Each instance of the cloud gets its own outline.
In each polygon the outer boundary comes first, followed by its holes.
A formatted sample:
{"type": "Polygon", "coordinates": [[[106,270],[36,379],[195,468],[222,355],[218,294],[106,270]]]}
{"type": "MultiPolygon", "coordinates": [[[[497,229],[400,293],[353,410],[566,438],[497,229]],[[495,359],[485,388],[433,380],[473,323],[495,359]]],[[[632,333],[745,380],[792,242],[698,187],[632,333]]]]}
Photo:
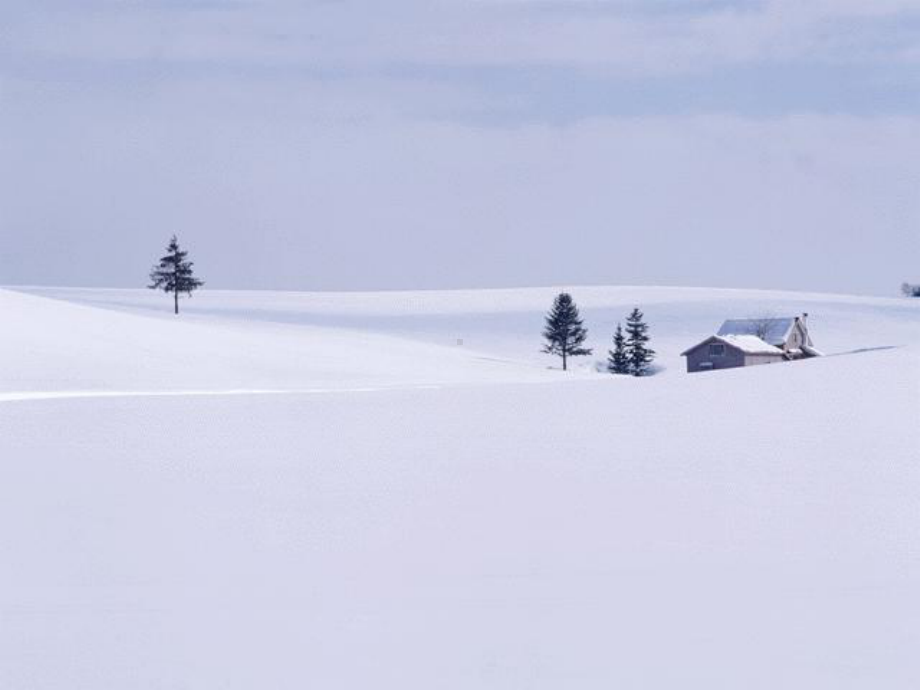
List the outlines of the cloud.
{"type": "Polygon", "coordinates": [[[617,1],[405,0],[401,2],[96,0],[81,3],[23,0],[2,6],[0,199],[6,231],[0,276],[8,282],[133,284],[173,230],[199,249],[211,286],[318,288],[426,287],[579,282],[652,282],[881,291],[907,276],[917,254],[920,112],[917,63],[920,10],[913,1],[617,1]],[[93,277],[85,269],[100,246],[118,260],[93,277]]]}
{"type": "Polygon", "coordinates": [[[10,38],[12,52],[21,56],[124,60],[206,61],[355,68],[387,64],[575,66],[626,75],[683,73],[754,61],[898,59],[920,45],[920,7],[914,2],[879,0],[868,3],[851,0],[662,3],[610,2],[526,2],[505,0],[369,2],[358,1],[297,3],[279,2],[103,2],[91,8],[57,4],[23,12],[10,38]],[[894,19],[902,23],[898,32],[892,29],[894,19]]]}
{"type": "Polygon", "coordinates": [[[395,119],[303,121],[312,96],[280,110],[277,102],[227,93],[221,98],[185,93],[123,111],[104,110],[88,100],[66,112],[37,113],[13,130],[0,166],[6,227],[19,229],[5,244],[4,281],[136,284],[165,237],[175,230],[192,246],[211,287],[347,288],[442,287],[561,283],[656,283],[777,287],[882,293],[908,275],[918,255],[920,118],[793,116],[764,120],[715,115],[592,119],[559,128],[534,123],[506,129],[395,119]],[[100,249],[116,258],[101,272],[86,273],[100,249]]]}

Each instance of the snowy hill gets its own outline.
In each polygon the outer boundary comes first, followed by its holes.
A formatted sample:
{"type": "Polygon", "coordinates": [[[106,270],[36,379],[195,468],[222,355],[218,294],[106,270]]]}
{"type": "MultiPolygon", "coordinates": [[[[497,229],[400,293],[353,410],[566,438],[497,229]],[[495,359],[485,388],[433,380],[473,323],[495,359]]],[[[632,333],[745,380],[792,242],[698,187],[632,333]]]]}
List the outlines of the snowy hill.
{"type": "MultiPolygon", "coordinates": [[[[183,302],[184,314],[175,319],[164,296],[147,290],[40,289],[23,292],[0,291],[0,304],[9,327],[0,354],[17,365],[2,373],[0,391],[56,390],[289,389],[556,380],[546,369],[558,363],[540,352],[543,317],[557,289],[535,289],[392,293],[296,293],[205,291],[183,302]]],[[[667,375],[684,374],[680,351],[714,332],[726,317],[808,313],[817,345],[828,353],[920,344],[920,305],[903,299],[862,298],[774,292],[672,288],[587,288],[571,289],[585,316],[595,354],[575,366],[589,372],[605,359],[612,331],[633,306],[642,306],[652,326],[653,344],[667,375]]]]}
{"type": "MultiPolygon", "coordinates": [[[[192,313],[178,317],[143,309],[145,293],[136,293],[137,309],[115,311],[6,291],[0,293],[0,306],[7,320],[8,334],[0,346],[0,355],[12,365],[0,375],[0,395],[35,392],[151,392],[177,390],[190,391],[344,389],[487,381],[527,380],[546,376],[538,367],[502,365],[465,352],[367,330],[359,332],[303,323],[292,325],[244,315],[205,317],[192,313]]],[[[234,296],[226,293],[216,304],[225,308],[234,304],[234,296]]]]}
{"type": "Polygon", "coordinates": [[[147,291],[54,289],[0,290],[4,328],[0,351],[0,687],[19,688],[675,688],[916,688],[920,682],[920,555],[916,497],[920,486],[920,304],[906,300],[753,291],[574,287],[596,354],[565,375],[540,349],[539,332],[554,289],[360,294],[201,292],[174,318],[164,297],[147,291]],[[716,330],[724,318],[808,312],[815,344],[833,357],[688,376],[678,353],[716,330]],[[614,326],[635,305],[645,309],[664,372],[639,380],[596,373],[614,326]]]}

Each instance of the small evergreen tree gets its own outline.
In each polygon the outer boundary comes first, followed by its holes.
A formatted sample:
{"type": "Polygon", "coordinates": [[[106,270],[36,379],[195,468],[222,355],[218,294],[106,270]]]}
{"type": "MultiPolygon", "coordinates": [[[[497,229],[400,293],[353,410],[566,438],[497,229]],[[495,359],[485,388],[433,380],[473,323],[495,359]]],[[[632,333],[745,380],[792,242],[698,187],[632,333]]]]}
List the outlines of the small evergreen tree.
{"type": "Polygon", "coordinates": [[[648,335],[648,326],[644,321],[643,313],[635,307],[627,319],[626,334],[626,351],[628,363],[628,372],[634,376],[642,376],[647,374],[656,353],[646,345],[650,339],[648,335]]]}
{"type": "Polygon", "coordinates": [[[626,346],[626,339],[623,332],[621,324],[618,323],[613,339],[614,345],[614,349],[610,350],[608,354],[608,372],[615,374],[630,374],[630,368],[629,359],[626,346]]]}
{"type": "Polygon", "coordinates": [[[192,292],[200,287],[205,283],[195,277],[192,270],[193,262],[186,260],[188,252],[180,250],[177,238],[174,234],[167,248],[167,255],[161,258],[158,263],[151,270],[150,277],[151,283],[148,287],[152,289],[161,289],[167,293],[173,293],[174,299],[174,313],[179,314],[178,302],[180,293],[185,293],[191,296],[192,292]]]}
{"type": "Polygon", "coordinates": [[[555,299],[552,309],[546,318],[546,323],[543,334],[546,341],[543,352],[560,356],[563,364],[563,370],[566,370],[568,357],[590,355],[593,350],[582,347],[587,335],[587,331],[584,327],[577,308],[571,296],[566,293],[560,293],[555,299]]]}

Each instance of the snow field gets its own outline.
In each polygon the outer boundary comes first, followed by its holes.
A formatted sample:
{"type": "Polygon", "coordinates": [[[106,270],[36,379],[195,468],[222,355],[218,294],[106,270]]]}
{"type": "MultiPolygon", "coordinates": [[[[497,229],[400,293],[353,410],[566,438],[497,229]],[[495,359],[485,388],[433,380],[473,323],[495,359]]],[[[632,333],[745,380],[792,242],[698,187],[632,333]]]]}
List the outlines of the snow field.
{"type": "MultiPolygon", "coordinates": [[[[0,687],[19,688],[563,688],[916,688],[920,682],[920,550],[916,494],[920,486],[920,361],[915,339],[920,311],[904,301],[647,289],[645,305],[666,371],[640,381],[581,371],[566,377],[536,352],[544,291],[503,293],[421,294],[430,314],[410,317],[385,296],[215,295],[178,320],[149,311],[144,293],[58,292],[83,305],[0,291],[0,302],[16,327],[4,340],[0,392],[20,396],[0,405],[0,687]],[[790,304],[814,314],[816,344],[831,353],[872,346],[887,349],[796,363],[687,376],[673,353],[722,316],[790,304]],[[458,322],[473,345],[449,346],[458,322]]],[[[600,287],[583,306],[589,327],[613,317],[642,294],[600,287]]]]}

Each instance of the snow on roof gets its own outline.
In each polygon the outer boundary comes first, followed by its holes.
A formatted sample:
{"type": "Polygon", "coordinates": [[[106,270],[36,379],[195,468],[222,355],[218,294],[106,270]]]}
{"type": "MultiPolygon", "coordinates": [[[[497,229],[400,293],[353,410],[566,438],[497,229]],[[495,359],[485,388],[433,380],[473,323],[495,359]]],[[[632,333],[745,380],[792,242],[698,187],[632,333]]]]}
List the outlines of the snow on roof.
{"type": "Polygon", "coordinates": [[[796,322],[796,317],[783,317],[779,318],[749,319],[731,319],[724,322],[716,335],[720,336],[753,336],[772,345],[780,346],[785,344],[796,322]]]}
{"type": "Polygon", "coordinates": [[[718,335],[710,337],[681,354],[685,357],[691,352],[711,342],[721,342],[740,350],[746,354],[784,355],[783,350],[772,345],[753,335],[731,335],[721,336],[718,335]]]}
{"type": "Polygon", "coordinates": [[[766,342],[755,335],[717,335],[716,339],[726,343],[739,349],[747,354],[762,354],[783,355],[782,350],[766,342]]]}

